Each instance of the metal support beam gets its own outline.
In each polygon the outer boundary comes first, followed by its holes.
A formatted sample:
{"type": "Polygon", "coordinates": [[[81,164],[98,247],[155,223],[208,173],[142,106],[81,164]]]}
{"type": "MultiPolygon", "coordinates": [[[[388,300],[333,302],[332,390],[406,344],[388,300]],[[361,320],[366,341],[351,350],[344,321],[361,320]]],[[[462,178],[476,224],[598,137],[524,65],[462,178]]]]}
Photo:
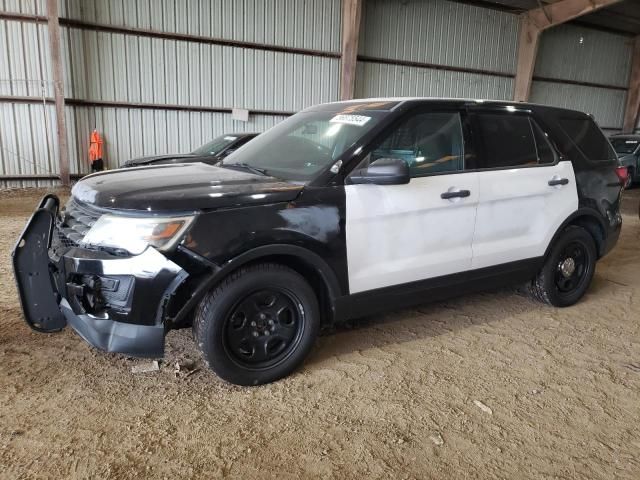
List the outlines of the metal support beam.
{"type": "Polygon", "coordinates": [[[54,95],[56,113],[56,117],[60,178],[63,185],[68,186],[70,182],[69,160],[68,153],[65,113],[64,84],[63,69],[61,49],[61,37],[58,14],[58,4],[57,0],[47,0],[47,13],[49,37],[50,51],[53,75],[54,95]]]}
{"type": "Polygon", "coordinates": [[[358,42],[359,38],[361,14],[362,0],[343,0],[342,27],[342,46],[340,87],[342,100],[348,100],[354,98],[356,68],[357,64],[358,42]]]}
{"type": "Polygon", "coordinates": [[[514,101],[527,101],[529,97],[538,48],[539,39],[542,32],[547,29],[572,20],[576,18],[622,1],[623,0],[561,0],[554,3],[542,6],[521,14],[517,68],[514,92],[514,101]]]}
{"type": "Polygon", "coordinates": [[[640,112],[640,35],[634,38],[632,58],[631,69],[623,124],[623,133],[633,133],[637,123],[640,112]]]}

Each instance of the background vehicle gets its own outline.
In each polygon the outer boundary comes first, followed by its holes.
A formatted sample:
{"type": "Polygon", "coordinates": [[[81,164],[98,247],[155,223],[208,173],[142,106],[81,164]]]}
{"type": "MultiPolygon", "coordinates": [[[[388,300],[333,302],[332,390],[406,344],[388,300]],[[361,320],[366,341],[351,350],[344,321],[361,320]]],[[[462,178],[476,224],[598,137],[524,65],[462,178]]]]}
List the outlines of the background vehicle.
{"type": "Polygon", "coordinates": [[[211,164],[217,163],[243,145],[258,135],[258,133],[231,133],[222,135],[207,143],[190,153],[186,154],[173,154],[142,157],[130,160],[124,163],[122,167],[135,167],[149,165],[158,165],[180,163],[184,163],[201,162],[211,164]]]}
{"type": "Polygon", "coordinates": [[[547,304],[563,308],[577,302],[589,287],[597,260],[611,250],[618,239],[622,221],[619,210],[622,176],[614,150],[592,118],[581,112],[529,104],[470,100],[377,99],[325,104],[306,109],[275,126],[217,165],[182,164],[94,174],[77,183],[64,210],[58,215],[57,197],[44,198],[14,250],[14,267],[27,323],[42,332],[63,328],[68,322],[83,338],[101,349],[144,356],[162,355],[166,330],[192,325],[196,342],[211,368],[225,380],[245,386],[271,382],[291,373],[306,357],[321,327],[349,318],[502,285],[529,282],[532,294],[547,304]]]}
{"type": "Polygon", "coordinates": [[[627,167],[628,173],[628,177],[625,188],[627,188],[640,181],[640,135],[615,135],[609,138],[618,156],[622,166],[627,167]]]}

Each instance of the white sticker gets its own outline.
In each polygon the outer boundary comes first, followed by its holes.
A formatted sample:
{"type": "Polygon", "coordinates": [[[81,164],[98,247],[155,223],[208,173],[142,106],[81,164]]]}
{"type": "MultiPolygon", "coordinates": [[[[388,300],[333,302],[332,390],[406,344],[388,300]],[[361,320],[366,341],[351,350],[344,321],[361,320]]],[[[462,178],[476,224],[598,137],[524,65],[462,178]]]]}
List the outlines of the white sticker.
{"type": "Polygon", "coordinates": [[[248,122],[249,116],[249,110],[245,109],[237,108],[233,108],[232,111],[232,119],[238,121],[248,122]]]}
{"type": "Polygon", "coordinates": [[[340,114],[333,117],[330,121],[332,123],[350,124],[351,125],[362,126],[366,124],[371,118],[371,117],[360,115],[356,115],[340,114]]]}
{"type": "Polygon", "coordinates": [[[229,141],[233,141],[237,139],[237,137],[231,136],[225,136],[224,139],[225,140],[229,141]]]}
{"type": "Polygon", "coordinates": [[[624,143],[631,144],[636,144],[639,142],[636,140],[628,140],[624,143]]]}

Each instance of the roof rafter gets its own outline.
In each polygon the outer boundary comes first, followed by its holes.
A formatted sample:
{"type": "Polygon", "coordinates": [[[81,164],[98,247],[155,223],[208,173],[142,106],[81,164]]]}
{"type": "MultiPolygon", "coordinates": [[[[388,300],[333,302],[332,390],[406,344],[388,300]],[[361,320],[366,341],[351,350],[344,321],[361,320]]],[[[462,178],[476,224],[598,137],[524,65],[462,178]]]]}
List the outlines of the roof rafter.
{"type": "Polygon", "coordinates": [[[514,92],[514,101],[527,101],[529,97],[540,35],[545,30],[595,11],[618,3],[623,0],[561,0],[554,3],[539,6],[539,7],[520,14],[520,27],[518,53],[517,67],[514,92]]]}

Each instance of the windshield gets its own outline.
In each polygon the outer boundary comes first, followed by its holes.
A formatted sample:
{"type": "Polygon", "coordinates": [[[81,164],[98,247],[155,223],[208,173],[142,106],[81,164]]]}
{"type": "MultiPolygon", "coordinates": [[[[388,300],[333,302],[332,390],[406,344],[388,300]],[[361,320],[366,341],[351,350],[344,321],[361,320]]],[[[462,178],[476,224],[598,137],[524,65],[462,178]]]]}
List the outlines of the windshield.
{"type": "Polygon", "coordinates": [[[611,142],[615,150],[619,154],[630,154],[634,152],[640,143],[640,139],[618,138],[611,138],[611,142]]]}
{"type": "Polygon", "coordinates": [[[309,111],[299,113],[283,121],[236,151],[224,160],[222,166],[244,165],[262,170],[265,174],[288,180],[308,182],[313,179],[327,167],[331,165],[348,149],[381,120],[386,113],[378,111],[374,112],[367,111],[356,114],[320,111],[309,111]]]}
{"type": "Polygon", "coordinates": [[[228,135],[222,135],[207,143],[192,152],[192,154],[197,155],[216,155],[222,151],[226,147],[236,140],[237,140],[238,136],[228,135]]]}

